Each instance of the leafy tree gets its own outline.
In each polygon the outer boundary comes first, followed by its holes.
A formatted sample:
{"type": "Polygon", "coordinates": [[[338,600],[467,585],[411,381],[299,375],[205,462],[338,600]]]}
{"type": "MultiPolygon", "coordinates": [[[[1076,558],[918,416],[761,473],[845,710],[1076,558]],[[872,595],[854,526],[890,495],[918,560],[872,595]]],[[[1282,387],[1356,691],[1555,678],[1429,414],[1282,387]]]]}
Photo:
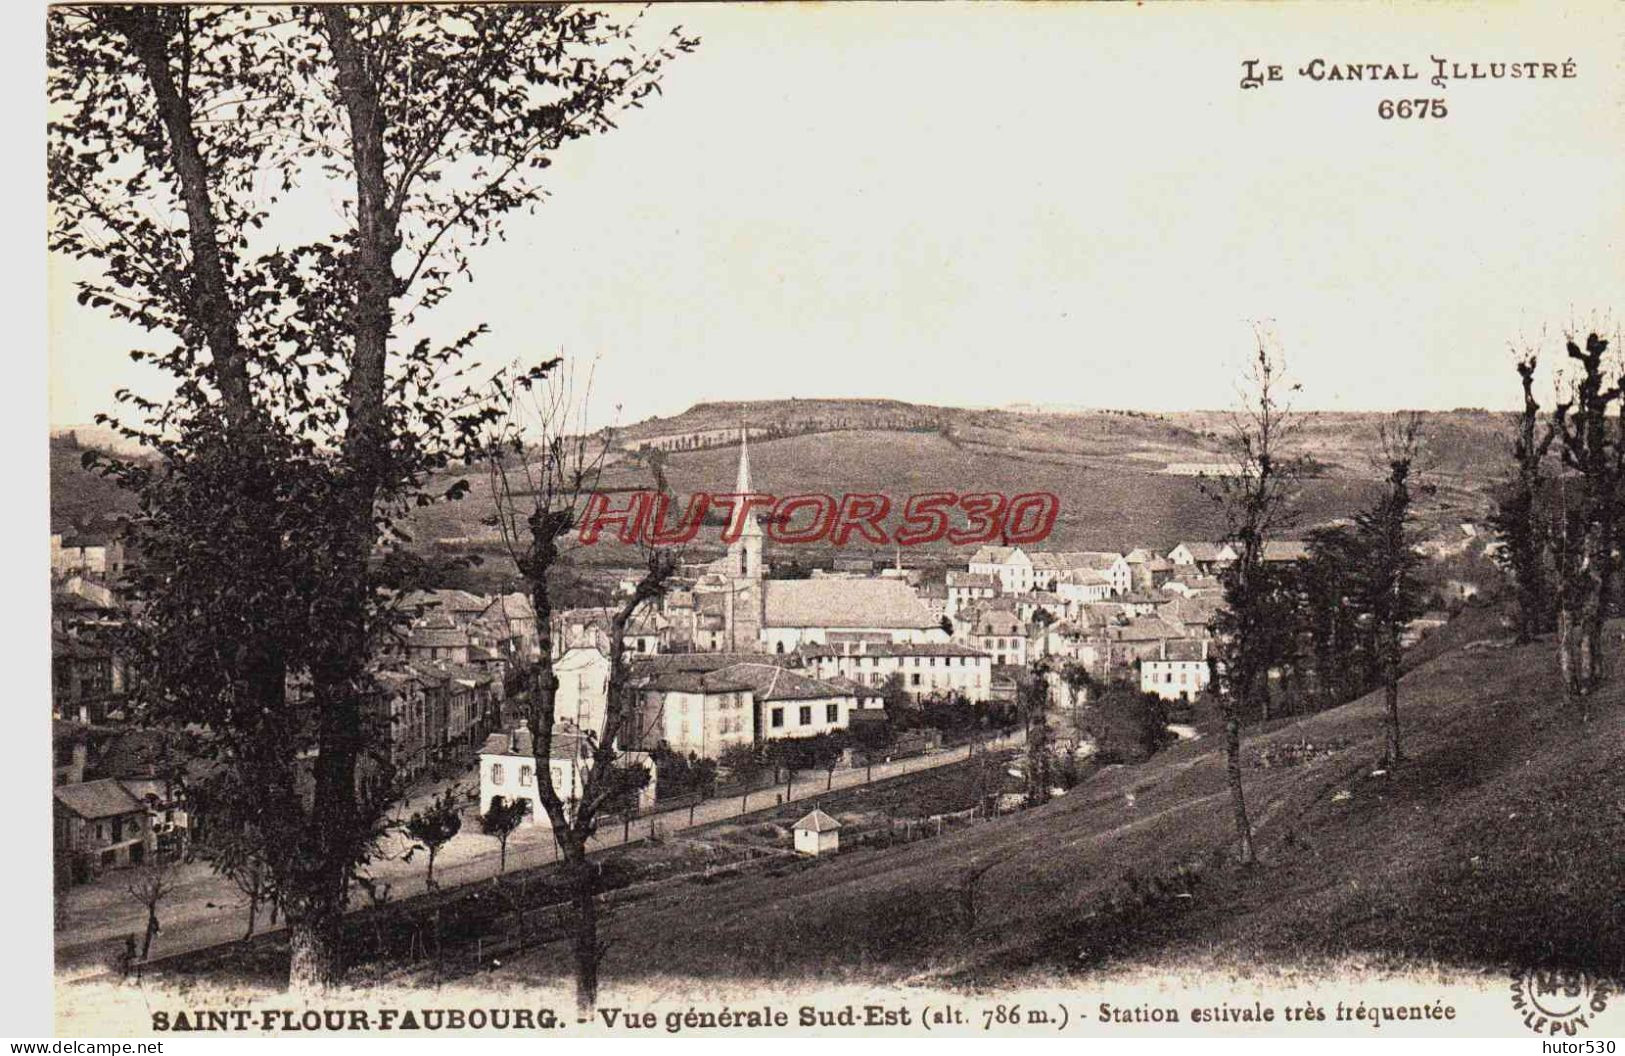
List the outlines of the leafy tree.
{"type": "Polygon", "coordinates": [[[1387,471],[1384,490],[1373,506],[1356,516],[1356,538],[1360,547],[1356,567],[1361,612],[1369,618],[1385,692],[1388,737],[1387,754],[1389,765],[1397,765],[1402,759],[1399,713],[1399,685],[1402,654],[1401,637],[1406,626],[1421,612],[1421,586],[1415,574],[1420,563],[1410,529],[1413,473],[1423,442],[1421,416],[1406,412],[1384,423],[1379,434],[1379,457],[1387,471]]]}
{"type": "Polygon", "coordinates": [[[427,852],[426,890],[433,891],[438,886],[434,878],[434,866],[438,851],[461,831],[462,822],[460,800],[462,789],[451,785],[432,800],[426,808],[413,814],[404,825],[404,834],[415,842],[414,850],[421,848],[427,852]]]}
{"type": "Polygon", "coordinates": [[[1048,685],[1042,671],[1024,671],[1018,681],[1018,701],[1026,734],[1026,798],[1029,805],[1039,805],[1048,801],[1053,787],[1054,739],[1048,717],[1049,699],[1048,685]]]}
{"type": "Polygon", "coordinates": [[[1372,683],[1375,653],[1370,622],[1363,619],[1357,602],[1360,541],[1352,528],[1338,526],[1311,531],[1308,542],[1308,556],[1301,564],[1299,577],[1302,590],[1302,625],[1314,673],[1316,691],[1324,707],[1360,696],[1372,683]]]}
{"type": "Polygon", "coordinates": [[[241,820],[234,826],[228,818],[225,822],[202,826],[202,845],[214,870],[229,879],[244,895],[248,903],[248,919],[244,940],[252,938],[255,932],[259,907],[268,903],[274,906],[276,897],[275,874],[265,854],[265,840],[258,832],[244,831],[241,820]]]}
{"type": "Polygon", "coordinates": [[[765,767],[763,755],[758,744],[729,744],[719,754],[718,765],[729,770],[737,782],[747,785],[761,773],[765,767]]]}
{"type": "Polygon", "coordinates": [[[1250,863],[1254,858],[1251,825],[1246,811],[1241,768],[1241,725],[1280,651],[1278,593],[1263,559],[1264,543],[1289,522],[1294,501],[1296,474],[1287,450],[1296,429],[1288,398],[1297,387],[1284,383],[1284,366],[1270,342],[1260,333],[1248,377],[1245,404],[1231,416],[1230,451],[1236,471],[1223,476],[1202,478],[1204,490],[1220,509],[1228,526],[1225,537],[1238,556],[1221,574],[1225,605],[1216,622],[1216,669],[1220,679],[1228,778],[1237,833],[1239,861],[1250,863]]]}
{"type": "Polygon", "coordinates": [[[1114,685],[1104,690],[1086,711],[1085,723],[1088,735],[1096,743],[1096,758],[1102,763],[1135,763],[1143,761],[1168,744],[1172,737],[1167,728],[1168,721],[1167,704],[1159,697],[1127,685],[1114,685]]]}
{"type": "Polygon", "coordinates": [[[526,798],[517,798],[510,800],[495,796],[489,808],[480,818],[482,834],[498,839],[500,851],[498,876],[505,873],[506,851],[508,840],[528,815],[530,811],[530,800],[526,798]]]}
{"type": "Polygon", "coordinates": [[[559,145],[613,127],[615,113],[655,92],[665,62],[695,42],[676,33],[646,52],[609,12],[553,7],[304,6],[300,7],[53,7],[48,38],[50,249],[91,264],[79,300],[170,342],[166,353],[135,352],[174,378],[176,396],[164,405],[127,397],[134,421],[113,424],[151,449],[154,461],[103,464],[142,500],[136,531],[156,570],[142,584],[152,718],[207,727],[225,771],[214,796],[222,808],[257,818],[291,931],[290,983],[303,989],[336,982],[342,970],[339,922],[356,870],[375,855],[393,785],[367,665],[391,623],[387,600],[405,577],[398,514],[427,495],[426,482],[482,418],[437,386],[476,334],[441,347],[403,342],[403,330],[440,302],[471,263],[465,248],[500,236],[504,216],[542,201],[540,174],[559,145]],[[332,227],[305,234],[280,207],[305,187],[346,200],[332,227]]]}
{"type": "Polygon", "coordinates": [[[884,710],[891,727],[896,730],[916,729],[923,725],[923,711],[915,700],[907,691],[902,674],[894,671],[882,685],[881,692],[884,710]]]}

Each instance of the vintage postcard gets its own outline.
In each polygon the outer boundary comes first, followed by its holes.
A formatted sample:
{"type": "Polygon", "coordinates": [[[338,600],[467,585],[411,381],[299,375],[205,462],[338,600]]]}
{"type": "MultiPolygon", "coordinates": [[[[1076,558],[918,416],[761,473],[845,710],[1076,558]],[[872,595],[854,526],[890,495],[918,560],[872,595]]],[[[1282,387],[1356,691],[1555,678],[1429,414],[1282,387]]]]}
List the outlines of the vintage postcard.
{"type": "MultiPolygon", "coordinates": [[[[19,848],[33,876],[49,875],[54,1013],[31,1030],[70,1039],[739,1037],[1516,1038],[1544,1053],[1608,1053],[1625,1030],[1625,118],[1625,10],[1616,4],[383,4],[55,5],[42,9],[48,209],[51,845],[19,848]]],[[[44,816],[43,774],[19,790],[18,812],[44,816]]]]}

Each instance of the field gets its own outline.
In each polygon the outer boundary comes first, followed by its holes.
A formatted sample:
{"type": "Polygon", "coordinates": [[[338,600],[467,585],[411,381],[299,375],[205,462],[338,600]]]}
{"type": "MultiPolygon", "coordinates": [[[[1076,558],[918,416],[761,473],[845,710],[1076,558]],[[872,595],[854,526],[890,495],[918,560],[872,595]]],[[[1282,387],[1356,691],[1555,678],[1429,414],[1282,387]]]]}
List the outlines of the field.
{"type": "MultiPolygon", "coordinates": [[[[1245,869],[1231,864],[1229,802],[1215,737],[1182,743],[1137,767],[1109,767],[1052,804],[910,846],[854,850],[778,877],[751,876],[644,900],[612,920],[607,978],[631,985],[663,978],[767,979],[789,975],[830,982],[926,982],[972,989],[1112,967],[1161,966],[1200,957],[1226,967],[1311,965],[1338,957],[1393,970],[1435,966],[1482,970],[1514,963],[1625,972],[1625,861],[1625,708],[1617,685],[1595,701],[1589,724],[1563,710],[1549,642],[1521,648],[1472,646],[1429,661],[1405,677],[1403,700],[1409,761],[1395,772],[1380,771],[1382,703],[1375,695],[1317,715],[1279,722],[1248,737],[1248,795],[1261,851],[1261,864],[1245,869]],[[974,925],[967,923],[964,894],[972,869],[991,865],[974,887],[974,925]]],[[[561,951],[543,947],[509,966],[517,981],[558,981],[561,951]]]]}

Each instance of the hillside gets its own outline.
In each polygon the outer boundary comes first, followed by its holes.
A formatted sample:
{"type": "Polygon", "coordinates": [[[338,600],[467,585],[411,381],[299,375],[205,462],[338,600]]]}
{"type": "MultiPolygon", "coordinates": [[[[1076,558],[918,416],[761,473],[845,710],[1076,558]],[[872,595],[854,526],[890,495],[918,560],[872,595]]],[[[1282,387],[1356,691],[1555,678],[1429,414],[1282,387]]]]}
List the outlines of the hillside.
{"type": "MultiPolygon", "coordinates": [[[[679,492],[732,490],[738,427],[744,422],[752,431],[757,488],[779,495],[809,492],[880,491],[900,505],[910,494],[927,491],[1050,491],[1060,496],[1062,512],[1049,544],[1058,548],[1169,547],[1183,538],[1220,534],[1218,511],[1201,493],[1195,477],[1167,472],[1168,465],[1221,462],[1228,417],[1216,412],[1149,413],[1118,411],[983,410],[924,406],[889,400],[787,400],[698,404],[677,416],[636,423],[616,432],[616,444],[629,448],[655,437],[693,435],[697,446],[664,455],[666,475],[679,492]]],[[[1428,414],[1430,491],[1418,496],[1424,528],[1483,517],[1488,486],[1503,473],[1508,416],[1464,411],[1428,414]]],[[[1348,515],[1366,498],[1374,474],[1370,454],[1380,414],[1317,414],[1301,419],[1300,447],[1326,468],[1305,486],[1301,528],[1348,515]]],[[[443,538],[486,547],[495,542],[489,488],[482,472],[475,471],[468,499],[415,511],[408,528],[423,545],[443,538]]],[[[52,514],[62,524],[92,512],[128,508],[129,498],[79,467],[76,454],[58,437],[52,445],[52,514]]],[[[621,458],[604,483],[607,488],[643,488],[653,481],[644,455],[621,458]]],[[[770,546],[770,557],[826,564],[831,556],[826,546],[779,554],[770,546]]],[[[580,556],[588,564],[624,564],[630,556],[609,545],[580,556]]],[[[952,556],[944,544],[936,556],[952,556]]]]}
{"type": "MultiPolygon", "coordinates": [[[[1299,967],[1347,957],[1372,968],[1483,971],[1511,964],[1625,970],[1625,867],[1616,851],[1625,840],[1625,696],[1617,685],[1595,702],[1592,722],[1583,726],[1562,710],[1549,643],[1522,648],[1469,648],[1432,660],[1405,677],[1403,703],[1409,761],[1395,774],[1375,771],[1382,737],[1380,694],[1248,736],[1247,791],[1262,862],[1249,870],[1231,865],[1229,803],[1216,736],[1184,743],[1139,766],[1108,768],[1050,805],[900,848],[848,850],[831,862],[663,894],[616,910],[610,922],[608,980],[629,986],[658,983],[659,977],[749,980],[788,976],[877,984],[915,982],[974,989],[1102,970],[1206,962],[1220,970],[1299,967]],[[967,868],[992,861],[976,889],[976,928],[968,933],[959,898],[967,868]],[[1256,759],[1266,746],[1277,763],[1262,769],[1256,759]]],[[[556,981],[569,961],[560,950],[544,946],[503,970],[520,982],[556,981]]]]}

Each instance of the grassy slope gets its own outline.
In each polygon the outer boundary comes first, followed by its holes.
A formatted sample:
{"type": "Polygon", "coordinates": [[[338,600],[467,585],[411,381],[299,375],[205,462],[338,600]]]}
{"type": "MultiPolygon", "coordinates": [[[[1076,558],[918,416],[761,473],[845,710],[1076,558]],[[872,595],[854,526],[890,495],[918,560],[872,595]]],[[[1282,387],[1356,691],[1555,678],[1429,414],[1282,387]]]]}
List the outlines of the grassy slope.
{"type": "MultiPolygon", "coordinates": [[[[910,494],[935,491],[1055,492],[1061,499],[1061,515],[1046,545],[1052,548],[1123,549],[1145,545],[1168,548],[1185,538],[1217,535],[1223,530],[1213,503],[1201,494],[1194,478],[1163,475],[1144,462],[1046,451],[1016,451],[961,444],[931,432],[845,431],[752,442],[753,485],[774,495],[875,491],[889,495],[897,506],[888,522],[894,530],[901,525],[901,505],[910,494]]],[[[732,491],[738,452],[729,447],[672,455],[665,472],[678,493],[732,491]]],[[[470,496],[462,502],[430,508],[415,518],[416,533],[425,538],[457,536],[473,531],[491,509],[486,481],[475,478],[470,496]]],[[[1308,481],[1304,505],[1306,524],[1351,513],[1366,498],[1365,482],[1346,478],[1308,481]]],[[[649,486],[647,471],[627,465],[608,473],[608,486],[649,486]]],[[[795,548],[825,556],[822,546],[795,548]]],[[[715,542],[716,528],[701,538],[715,542]]]]}
{"type": "MultiPolygon", "coordinates": [[[[727,428],[745,421],[791,427],[876,425],[754,443],[757,486],[777,494],[877,490],[900,501],[913,492],[935,490],[1053,491],[1062,499],[1062,516],[1051,539],[1057,547],[1118,549],[1141,545],[1168,547],[1184,537],[1217,535],[1218,519],[1192,479],[1161,474],[1167,462],[1205,462],[1221,459],[1225,415],[1203,411],[1156,415],[1101,411],[1061,414],[929,407],[891,401],[799,400],[697,405],[675,418],[638,423],[622,432],[627,437],[702,428],[727,428]]],[[[1506,416],[1457,412],[1429,415],[1431,476],[1441,490],[1424,501],[1430,522],[1479,517],[1480,495],[1505,460],[1506,416]]],[[[1372,474],[1368,453],[1380,415],[1324,414],[1303,419],[1302,447],[1332,467],[1329,478],[1309,483],[1304,524],[1349,515],[1364,497],[1372,474]]],[[[129,498],[78,467],[77,455],[52,447],[52,519],[62,521],[129,505],[129,498]]],[[[493,531],[480,522],[492,512],[485,474],[475,472],[469,499],[419,510],[411,519],[412,533],[421,539],[481,537],[493,531]]],[[[732,485],[737,453],[729,447],[671,455],[667,472],[678,490],[726,490],[732,485]]],[[[610,486],[648,487],[652,479],[645,468],[631,465],[611,473],[610,486]]],[[[588,555],[594,562],[624,562],[628,556],[608,549],[588,555]]]]}
{"type": "MultiPolygon", "coordinates": [[[[935,979],[972,987],[1030,973],[1050,974],[1212,953],[1232,963],[1286,963],[1349,955],[1392,968],[1433,962],[1476,968],[1505,964],[1578,962],[1612,971],[1625,971],[1625,911],[1617,894],[1625,884],[1625,711],[1617,688],[1598,700],[1590,724],[1581,728],[1561,707],[1549,644],[1517,649],[1449,653],[1406,676],[1403,703],[1411,761],[1397,775],[1370,776],[1381,749],[1381,700],[1375,696],[1250,737],[1249,749],[1304,740],[1329,751],[1305,765],[1249,770],[1247,787],[1264,861],[1247,872],[1228,864],[1229,806],[1216,738],[1181,744],[1140,767],[1111,768],[1047,807],[907,847],[858,852],[778,877],[756,877],[668,894],[615,911],[608,976],[631,983],[659,965],[659,975],[764,978],[786,972],[852,980],[935,979]],[[968,937],[955,906],[966,867],[991,858],[998,862],[979,883],[977,929],[968,937]],[[1196,878],[1152,885],[1182,866],[1196,878]]],[[[522,975],[553,976],[568,962],[557,950],[542,949],[515,966],[522,975]]]]}

